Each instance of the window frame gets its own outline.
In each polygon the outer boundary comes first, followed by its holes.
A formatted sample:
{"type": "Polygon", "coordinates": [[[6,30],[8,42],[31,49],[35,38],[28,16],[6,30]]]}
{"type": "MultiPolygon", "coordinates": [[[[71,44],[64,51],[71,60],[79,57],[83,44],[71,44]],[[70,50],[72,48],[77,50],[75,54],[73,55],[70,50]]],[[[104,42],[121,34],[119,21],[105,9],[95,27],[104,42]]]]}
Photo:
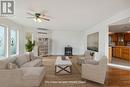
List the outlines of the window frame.
{"type": "Polygon", "coordinates": [[[8,57],[7,56],[7,47],[8,49],[7,44],[7,26],[0,24],[1,27],[4,27],[4,49],[5,47],[4,52],[4,56],[0,58],[8,57]]]}

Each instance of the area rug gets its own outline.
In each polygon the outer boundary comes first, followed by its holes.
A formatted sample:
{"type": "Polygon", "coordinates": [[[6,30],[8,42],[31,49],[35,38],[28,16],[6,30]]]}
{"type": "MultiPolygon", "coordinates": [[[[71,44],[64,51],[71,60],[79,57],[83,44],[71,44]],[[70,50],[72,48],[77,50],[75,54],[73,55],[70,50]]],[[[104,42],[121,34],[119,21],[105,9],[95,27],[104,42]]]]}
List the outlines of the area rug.
{"type": "Polygon", "coordinates": [[[72,68],[72,75],[67,74],[63,75],[65,74],[61,75],[55,75],[55,68],[54,64],[56,59],[56,57],[48,57],[43,59],[43,63],[46,69],[46,75],[44,80],[45,81],[41,83],[44,83],[40,86],[43,87],[86,87],[86,82],[84,81],[82,81],[80,72],[79,71],[76,67],[75,64],[77,63],[73,61],[75,59],[71,59],[72,63],[73,63],[72,68]]]}
{"type": "Polygon", "coordinates": [[[50,81],[52,82],[48,81],[50,82],[46,81],[44,83],[44,87],[86,87],[86,82],[80,81],[50,81]]]}

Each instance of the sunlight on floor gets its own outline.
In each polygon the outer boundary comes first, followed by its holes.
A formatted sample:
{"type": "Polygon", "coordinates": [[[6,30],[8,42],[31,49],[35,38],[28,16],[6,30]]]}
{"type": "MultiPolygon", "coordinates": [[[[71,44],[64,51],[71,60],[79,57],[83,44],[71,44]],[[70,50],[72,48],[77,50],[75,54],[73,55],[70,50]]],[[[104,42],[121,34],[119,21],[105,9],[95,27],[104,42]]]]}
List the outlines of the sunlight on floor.
{"type": "Polygon", "coordinates": [[[129,66],[125,66],[116,64],[113,64],[109,63],[108,65],[112,67],[113,67],[126,70],[130,70],[130,67],[129,66]]]}

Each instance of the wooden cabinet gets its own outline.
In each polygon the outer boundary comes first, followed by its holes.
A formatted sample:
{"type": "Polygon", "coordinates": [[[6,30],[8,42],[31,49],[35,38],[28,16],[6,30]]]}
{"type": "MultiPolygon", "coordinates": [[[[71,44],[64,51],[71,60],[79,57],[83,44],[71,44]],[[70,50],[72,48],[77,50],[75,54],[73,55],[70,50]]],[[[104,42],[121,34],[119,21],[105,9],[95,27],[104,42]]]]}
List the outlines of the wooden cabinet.
{"type": "Polygon", "coordinates": [[[113,47],[113,51],[112,54],[113,52],[113,57],[114,57],[126,60],[130,60],[130,48],[122,46],[118,47],[113,47]]]}
{"type": "Polygon", "coordinates": [[[109,63],[111,63],[112,59],[112,47],[109,47],[109,63]]]}
{"type": "Polygon", "coordinates": [[[130,60],[130,48],[122,48],[122,58],[126,60],[130,60]]]}
{"type": "Polygon", "coordinates": [[[129,42],[130,40],[130,33],[125,33],[125,34],[124,38],[126,42],[129,42]]]}
{"type": "Polygon", "coordinates": [[[117,40],[118,38],[117,42],[117,45],[120,46],[124,46],[124,33],[116,33],[117,35],[117,40]]]}
{"type": "Polygon", "coordinates": [[[122,51],[120,47],[117,47],[116,50],[116,55],[119,59],[121,57],[121,53],[122,51]]]}
{"type": "Polygon", "coordinates": [[[112,52],[113,50],[112,55],[114,57],[116,57],[116,47],[113,47],[112,52]]]}
{"type": "Polygon", "coordinates": [[[123,46],[127,45],[128,42],[130,42],[130,33],[115,33],[113,34],[109,34],[109,43],[112,42],[114,42],[116,46],[123,46]]]}
{"type": "Polygon", "coordinates": [[[112,43],[113,42],[119,41],[118,40],[117,34],[113,34],[111,35],[112,39],[112,43]]]}
{"type": "Polygon", "coordinates": [[[121,55],[122,50],[121,47],[114,47],[113,50],[113,56],[119,58],[123,55],[121,55]]]}
{"type": "Polygon", "coordinates": [[[130,60],[130,47],[127,47],[127,46],[130,42],[130,33],[115,33],[111,35],[110,35],[112,40],[110,41],[114,42],[115,46],[114,48],[113,46],[112,52],[112,56],[118,58],[126,60],[130,60]]]}

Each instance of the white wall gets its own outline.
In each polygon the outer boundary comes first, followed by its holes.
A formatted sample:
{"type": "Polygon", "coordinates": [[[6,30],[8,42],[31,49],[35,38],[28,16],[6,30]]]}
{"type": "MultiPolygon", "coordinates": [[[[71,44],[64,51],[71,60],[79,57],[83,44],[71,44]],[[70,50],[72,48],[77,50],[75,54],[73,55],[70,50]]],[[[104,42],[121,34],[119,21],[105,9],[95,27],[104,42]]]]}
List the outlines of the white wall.
{"type": "Polygon", "coordinates": [[[85,34],[84,32],[84,50],[85,50],[87,46],[87,42],[86,44],[87,41],[85,41],[87,38],[86,38],[88,34],[92,33],[99,32],[99,54],[105,55],[108,56],[108,26],[113,23],[128,17],[130,17],[130,9],[128,9],[126,10],[121,12],[115,15],[108,19],[103,21],[104,22],[101,22],[94,26],[88,29],[87,28],[85,34]]]}
{"type": "MultiPolygon", "coordinates": [[[[67,31],[61,30],[63,31],[53,31],[49,32],[51,31],[47,32],[49,33],[50,42],[51,41],[49,53],[51,55],[64,55],[64,47],[68,45],[72,46],[73,48],[73,54],[75,55],[79,55],[83,53],[81,50],[83,47],[82,42],[81,44],[83,37],[82,32],[80,31],[67,31]]],[[[17,30],[18,28],[19,34],[19,50],[18,48],[19,54],[23,54],[26,50],[25,51],[25,46],[26,42],[25,37],[26,32],[32,32],[33,34],[33,39],[36,40],[37,40],[37,34],[38,30],[33,28],[27,27],[24,26],[19,24],[7,19],[3,18],[0,19],[0,24],[4,25],[8,27],[12,27],[12,26],[16,27],[17,30]]],[[[37,55],[37,47],[36,45],[34,49],[35,55],[37,55]]]]}
{"type": "Polygon", "coordinates": [[[73,55],[78,55],[82,54],[81,49],[82,49],[81,40],[83,37],[82,36],[82,32],[80,31],[69,31],[71,30],[67,31],[68,30],[64,31],[66,30],[62,30],[60,31],[53,31],[52,34],[52,55],[64,55],[64,47],[68,45],[70,45],[73,49],[73,55]]]}
{"type": "MultiPolygon", "coordinates": [[[[50,54],[55,55],[63,55],[64,53],[64,47],[67,45],[69,45],[73,47],[73,53],[74,55],[78,55],[83,54],[83,53],[86,49],[87,45],[87,35],[91,33],[99,32],[99,54],[102,54],[108,56],[108,26],[113,23],[117,21],[121,20],[125,18],[130,17],[130,9],[126,9],[128,10],[123,11],[108,19],[90,28],[85,28],[87,29],[83,32],[81,31],[74,31],[68,30],[70,31],[65,30],[59,31],[61,30],[53,31],[51,32],[52,42],[51,40],[52,44],[52,49],[50,54]]],[[[19,53],[21,54],[25,52],[25,32],[32,32],[34,36],[33,37],[35,41],[37,38],[37,34],[36,29],[28,27],[23,26],[12,21],[7,19],[2,19],[1,17],[0,22],[0,24],[5,25],[7,25],[9,27],[14,26],[18,29],[20,33],[19,34],[19,41],[20,39],[19,46],[19,53]]],[[[37,49],[35,46],[35,53],[37,53],[37,49]]]]}

